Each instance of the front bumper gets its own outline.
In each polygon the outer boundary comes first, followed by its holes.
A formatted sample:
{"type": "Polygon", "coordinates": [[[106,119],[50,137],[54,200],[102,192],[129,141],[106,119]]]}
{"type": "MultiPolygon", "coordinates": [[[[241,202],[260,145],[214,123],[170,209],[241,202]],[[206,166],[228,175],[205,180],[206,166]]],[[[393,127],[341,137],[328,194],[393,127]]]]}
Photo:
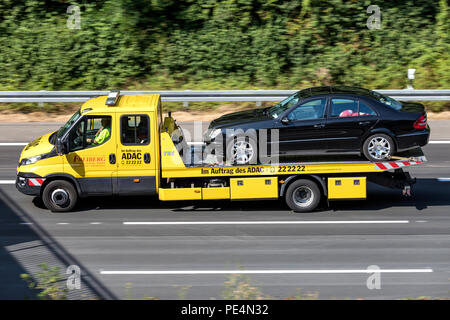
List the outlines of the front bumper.
{"type": "Polygon", "coordinates": [[[20,171],[17,175],[15,184],[17,189],[22,193],[27,195],[38,196],[41,194],[41,188],[45,181],[45,178],[43,178],[35,174],[27,173],[20,173],[20,171]]]}

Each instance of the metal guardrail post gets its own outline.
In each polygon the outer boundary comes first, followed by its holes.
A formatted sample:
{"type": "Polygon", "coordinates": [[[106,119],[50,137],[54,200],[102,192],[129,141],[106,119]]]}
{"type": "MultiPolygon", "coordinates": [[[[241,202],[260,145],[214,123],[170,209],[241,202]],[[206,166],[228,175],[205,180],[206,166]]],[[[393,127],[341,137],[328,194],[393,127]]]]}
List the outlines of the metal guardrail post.
{"type": "MultiPolygon", "coordinates": [[[[44,102],[38,102],[38,107],[43,108],[44,108],[44,102]]],[[[45,92],[45,90],[40,90],[41,92],[45,92]]]]}
{"type": "MultiPolygon", "coordinates": [[[[256,104],[257,107],[261,107],[262,105],[262,101],[257,101],[256,104]]],[[[261,89],[257,90],[260,91],[264,91],[261,89]]]]}
{"type": "MultiPolygon", "coordinates": [[[[185,109],[189,109],[189,102],[187,101],[183,101],[183,106],[185,109]]],[[[184,90],[187,91],[192,91],[190,90],[184,90]]]]}

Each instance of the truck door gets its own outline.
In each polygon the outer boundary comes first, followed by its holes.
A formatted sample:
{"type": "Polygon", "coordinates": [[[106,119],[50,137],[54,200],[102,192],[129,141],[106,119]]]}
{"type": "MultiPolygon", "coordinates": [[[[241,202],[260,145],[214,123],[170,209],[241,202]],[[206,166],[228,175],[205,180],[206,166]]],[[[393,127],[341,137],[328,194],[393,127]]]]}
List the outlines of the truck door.
{"type": "Polygon", "coordinates": [[[133,195],[156,194],[156,169],[157,161],[152,153],[154,149],[157,137],[152,137],[151,130],[152,117],[155,116],[153,112],[147,113],[121,113],[117,119],[120,132],[117,143],[117,190],[114,191],[120,195],[133,195]]]}
{"type": "Polygon", "coordinates": [[[82,193],[87,193],[90,195],[111,195],[113,191],[112,182],[112,176],[115,174],[117,166],[114,160],[116,149],[115,137],[117,134],[111,114],[100,115],[91,115],[83,117],[71,130],[68,135],[68,144],[69,152],[63,157],[64,169],[64,173],[73,176],[79,183],[82,193]]]}

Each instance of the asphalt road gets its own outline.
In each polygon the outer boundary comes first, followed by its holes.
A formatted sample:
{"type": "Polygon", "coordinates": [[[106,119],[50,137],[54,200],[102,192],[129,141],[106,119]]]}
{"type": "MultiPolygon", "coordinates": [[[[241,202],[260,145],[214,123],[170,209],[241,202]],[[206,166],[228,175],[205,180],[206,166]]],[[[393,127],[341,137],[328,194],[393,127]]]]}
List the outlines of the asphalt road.
{"type": "MultiPolygon", "coordinates": [[[[450,297],[450,178],[450,144],[431,144],[424,148],[429,163],[408,170],[417,180],[413,198],[405,199],[396,191],[370,185],[367,201],[346,201],[334,203],[328,208],[324,206],[318,212],[303,214],[292,213],[282,201],[234,202],[182,202],[162,203],[152,198],[94,198],[83,201],[76,212],[53,214],[44,209],[39,201],[21,194],[9,183],[0,186],[0,297],[21,299],[35,295],[20,278],[20,273],[33,273],[39,270],[38,264],[45,262],[52,266],[59,266],[63,273],[69,264],[81,267],[82,278],[81,289],[69,290],[69,298],[141,298],[148,296],[164,299],[176,299],[183,296],[189,299],[221,298],[230,269],[254,273],[248,275],[255,286],[271,297],[282,298],[296,295],[299,289],[303,293],[317,293],[321,299],[341,298],[392,299],[423,296],[450,297]],[[366,283],[371,273],[363,273],[371,264],[381,268],[381,288],[369,290],[366,283]]],[[[16,162],[22,146],[0,146],[0,181],[14,179],[16,162]]]]}

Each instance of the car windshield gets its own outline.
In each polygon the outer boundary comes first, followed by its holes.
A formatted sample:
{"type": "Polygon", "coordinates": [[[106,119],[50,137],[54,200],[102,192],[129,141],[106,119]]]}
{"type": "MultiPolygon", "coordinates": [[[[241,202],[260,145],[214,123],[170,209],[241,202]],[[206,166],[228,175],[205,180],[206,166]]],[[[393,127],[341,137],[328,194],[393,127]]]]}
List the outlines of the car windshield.
{"type": "Polygon", "coordinates": [[[67,122],[57,131],[56,136],[57,138],[61,138],[67,131],[72,125],[74,123],[79,119],[81,115],[80,110],[79,110],[70,118],[68,122],[67,122]]]}
{"type": "Polygon", "coordinates": [[[278,118],[282,113],[298,103],[301,99],[299,93],[295,93],[295,94],[290,96],[274,106],[269,109],[268,112],[273,118],[278,118]]]}
{"type": "Polygon", "coordinates": [[[386,96],[383,95],[378,92],[374,91],[371,91],[372,96],[380,102],[396,110],[400,110],[402,108],[402,104],[394,99],[390,97],[386,96]]]}

